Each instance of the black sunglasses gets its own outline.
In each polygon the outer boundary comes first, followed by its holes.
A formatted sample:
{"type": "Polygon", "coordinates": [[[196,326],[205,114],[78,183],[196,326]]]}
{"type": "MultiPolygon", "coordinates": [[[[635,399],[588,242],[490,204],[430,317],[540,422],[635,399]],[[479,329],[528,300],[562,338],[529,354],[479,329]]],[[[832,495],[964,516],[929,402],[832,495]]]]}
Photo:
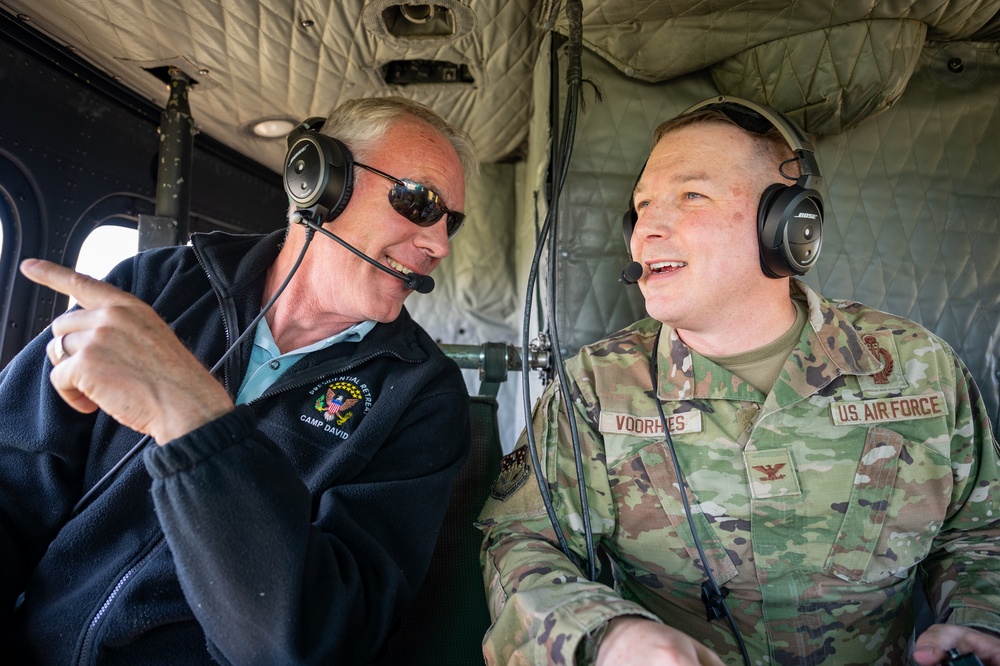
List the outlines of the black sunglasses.
{"type": "Polygon", "coordinates": [[[440,196],[431,189],[408,179],[399,179],[367,165],[355,161],[354,165],[376,174],[394,183],[388,194],[388,200],[393,209],[402,216],[421,227],[429,227],[436,223],[443,215],[447,216],[446,228],[449,241],[455,236],[464,223],[465,215],[449,209],[440,203],[440,196]]]}

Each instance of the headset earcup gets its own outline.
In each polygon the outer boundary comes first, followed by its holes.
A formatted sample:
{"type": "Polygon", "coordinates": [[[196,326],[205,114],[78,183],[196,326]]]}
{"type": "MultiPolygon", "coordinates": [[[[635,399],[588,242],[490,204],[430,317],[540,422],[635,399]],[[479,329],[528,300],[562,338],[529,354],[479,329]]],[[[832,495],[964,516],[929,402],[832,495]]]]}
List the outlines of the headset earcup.
{"type": "Polygon", "coordinates": [[[283,181],[286,193],[293,204],[301,210],[317,206],[326,211],[324,218],[331,219],[340,214],[347,205],[353,190],[353,158],[348,148],[338,140],[314,131],[306,130],[290,141],[290,146],[284,162],[283,181]]]}
{"type": "Polygon", "coordinates": [[[623,215],[622,222],[622,230],[627,254],[631,257],[631,239],[637,219],[637,213],[631,200],[630,201],[628,211],[623,215]]]}
{"type": "Polygon", "coordinates": [[[354,165],[353,156],[345,144],[334,138],[318,134],[317,137],[323,142],[328,144],[327,149],[331,156],[330,167],[330,176],[327,183],[326,192],[320,203],[321,206],[329,210],[324,221],[330,221],[339,215],[347,206],[353,193],[354,183],[354,165]]]}
{"type": "Polygon", "coordinates": [[[758,208],[758,242],[761,268],[767,277],[778,278],[804,274],[813,266],[819,255],[822,242],[822,205],[820,195],[814,190],[795,185],[773,184],[764,190],[758,208]]]}
{"type": "Polygon", "coordinates": [[[774,244],[773,239],[780,234],[781,216],[774,213],[774,203],[778,195],[788,187],[780,184],[772,184],[764,190],[761,196],[758,208],[758,241],[760,265],[765,275],[771,278],[785,277],[790,274],[786,271],[777,248],[774,244]]]}

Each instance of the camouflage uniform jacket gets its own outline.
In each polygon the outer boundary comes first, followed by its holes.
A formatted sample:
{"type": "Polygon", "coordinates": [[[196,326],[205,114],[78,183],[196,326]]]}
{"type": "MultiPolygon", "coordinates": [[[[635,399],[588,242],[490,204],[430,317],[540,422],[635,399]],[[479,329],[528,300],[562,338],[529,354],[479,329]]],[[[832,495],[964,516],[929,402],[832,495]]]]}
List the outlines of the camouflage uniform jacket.
{"type": "MultiPolygon", "coordinates": [[[[769,396],[688,348],[667,326],[663,328],[659,351],[658,391],[677,452],[699,536],[717,582],[730,591],[727,601],[754,664],[903,664],[913,625],[911,595],[919,567],[927,575],[929,597],[939,620],[1000,631],[1000,462],[987,415],[969,372],[947,344],[912,322],[854,303],[830,303],[796,280],[792,297],[808,301],[809,320],[769,396]]],[[[649,366],[659,322],[647,318],[585,349],[566,365],[579,432],[593,534],[612,560],[617,590],[587,580],[559,550],[523,447],[508,456],[481,517],[484,576],[494,622],[483,646],[489,664],[572,664],[581,639],[618,615],[637,615],[660,620],[703,640],[731,664],[741,660],[726,620],[707,622],[699,591],[703,578],[652,394],[649,366]]],[[[571,549],[585,557],[580,502],[567,420],[558,388],[553,383],[537,403],[532,427],[555,509],[571,549]]]]}

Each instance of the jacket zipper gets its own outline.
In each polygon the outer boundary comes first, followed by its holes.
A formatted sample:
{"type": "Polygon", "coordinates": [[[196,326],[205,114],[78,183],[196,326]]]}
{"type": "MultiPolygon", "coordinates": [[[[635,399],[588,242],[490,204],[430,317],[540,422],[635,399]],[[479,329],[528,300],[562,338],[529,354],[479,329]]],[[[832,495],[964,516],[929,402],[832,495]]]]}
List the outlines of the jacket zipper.
{"type": "MultiPolygon", "coordinates": [[[[224,297],[220,292],[217,281],[209,270],[208,266],[197,246],[192,243],[192,248],[198,263],[202,269],[217,300],[219,307],[225,335],[224,353],[228,352],[233,340],[233,331],[238,329],[238,317],[231,302],[231,298],[224,297]]],[[[222,376],[222,383],[228,392],[232,392],[230,378],[233,374],[234,362],[234,357],[238,356],[239,350],[234,350],[225,363],[218,371],[222,376]]],[[[235,394],[231,394],[231,398],[235,399],[235,394]]]]}
{"type": "Polygon", "coordinates": [[[119,593],[136,572],[158,552],[165,542],[162,535],[156,545],[144,556],[124,573],[96,613],[89,624],[84,636],[78,662],[80,664],[84,664],[89,652],[95,631],[100,622],[113,604],[119,593]]]}

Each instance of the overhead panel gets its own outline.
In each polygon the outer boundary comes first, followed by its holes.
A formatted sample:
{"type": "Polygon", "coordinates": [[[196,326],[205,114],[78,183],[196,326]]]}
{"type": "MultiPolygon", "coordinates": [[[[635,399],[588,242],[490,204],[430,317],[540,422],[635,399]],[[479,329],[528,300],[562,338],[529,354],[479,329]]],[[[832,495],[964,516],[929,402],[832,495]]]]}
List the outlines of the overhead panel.
{"type": "Polygon", "coordinates": [[[336,104],[355,97],[400,95],[423,102],[472,135],[486,164],[515,156],[525,140],[530,109],[530,78],[542,31],[537,25],[537,4],[529,0],[439,0],[425,4],[383,0],[336,2],[317,0],[226,1],[220,0],[101,0],[2,0],[0,6],[79,54],[126,85],[162,105],[167,101],[167,88],[155,74],[157,68],[178,67],[194,81],[189,102],[197,128],[278,172],[284,153],[284,141],[255,137],[247,128],[260,119],[323,116],[336,104]]]}

